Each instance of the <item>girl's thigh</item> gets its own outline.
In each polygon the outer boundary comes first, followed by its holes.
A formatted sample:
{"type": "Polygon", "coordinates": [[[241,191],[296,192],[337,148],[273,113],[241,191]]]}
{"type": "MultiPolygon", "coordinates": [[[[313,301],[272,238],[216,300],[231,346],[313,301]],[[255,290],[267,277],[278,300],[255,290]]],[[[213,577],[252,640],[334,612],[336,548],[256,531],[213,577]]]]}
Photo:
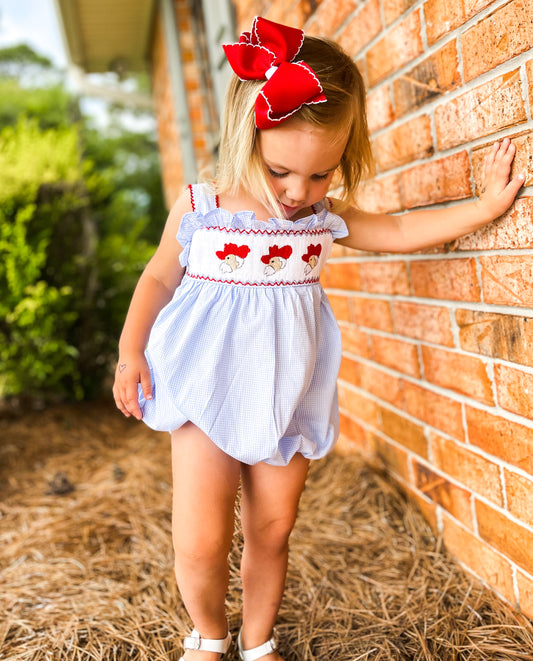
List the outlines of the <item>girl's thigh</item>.
{"type": "Polygon", "coordinates": [[[242,498],[242,517],[243,531],[246,537],[252,538],[270,530],[273,535],[282,538],[289,535],[296,519],[300,497],[305,485],[309,464],[309,460],[297,453],[286,467],[274,466],[264,463],[260,463],[252,466],[242,465],[241,473],[243,489],[242,498]]]}
{"type": "Polygon", "coordinates": [[[229,546],[233,532],[234,507],[240,476],[240,463],[220,450],[209,437],[190,421],[172,433],[173,513],[172,527],[175,545],[181,546],[187,538],[191,546],[206,544],[222,544],[229,546]]]}

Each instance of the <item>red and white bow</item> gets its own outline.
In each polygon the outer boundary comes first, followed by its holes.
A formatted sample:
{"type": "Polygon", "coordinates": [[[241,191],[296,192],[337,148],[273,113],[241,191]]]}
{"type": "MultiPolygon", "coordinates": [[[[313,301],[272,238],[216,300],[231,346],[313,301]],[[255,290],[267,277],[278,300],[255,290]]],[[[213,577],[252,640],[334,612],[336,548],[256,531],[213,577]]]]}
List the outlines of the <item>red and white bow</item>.
{"type": "Polygon", "coordinates": [[[326,101],[321,84],[312,68],[303,61],[293,62],[302,47],[304,36],[303,30],[282,25],[261,17],[255,17],[251,31],[242,33],[237,44],[222,45],[231,67],[241,80],[267,80],[255,101],[255,115],[257,129],[271,128],[290,117],[305,104],[314,104],[326,101]]]}

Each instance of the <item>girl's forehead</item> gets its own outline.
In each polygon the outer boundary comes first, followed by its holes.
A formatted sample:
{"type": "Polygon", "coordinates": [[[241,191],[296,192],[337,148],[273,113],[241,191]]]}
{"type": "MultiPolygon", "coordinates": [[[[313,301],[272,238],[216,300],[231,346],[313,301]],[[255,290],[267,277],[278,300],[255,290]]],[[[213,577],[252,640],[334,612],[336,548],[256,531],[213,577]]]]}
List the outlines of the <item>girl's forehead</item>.
{"type": "Polygon", "coordinates": [[[335,128],[322,128],[301,122],[288,122],[275,128],[258,131],[258,143],[261,151],[262,157],[272,165],[280,165],[292,170],[291,164],[297,164],[304,161],[313,166],[320,165],[317,171],[331,169],[338,165],[344,152],[346,141],[335,128]]]}

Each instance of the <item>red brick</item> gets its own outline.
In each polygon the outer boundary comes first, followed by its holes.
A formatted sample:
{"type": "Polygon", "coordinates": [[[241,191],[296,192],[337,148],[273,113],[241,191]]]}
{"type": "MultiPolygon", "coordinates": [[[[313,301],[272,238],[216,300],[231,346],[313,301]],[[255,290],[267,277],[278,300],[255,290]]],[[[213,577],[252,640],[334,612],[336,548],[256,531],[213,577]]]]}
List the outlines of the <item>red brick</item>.
{"type": "Polygon", "coordinates": [[[431,438],[432,455],[434,466],[462,484],[475,493],[485,497],[499,506],[503,506],[503,493],[500,475],[500,466],[492,462],[473,451],[470,447],[461,444],[432,433],[431,438]]]}
{"type": "Polygon", "coordinates": [[[501,304],[522,307],[531,307],[533,303],[533,255],[520,255],[500,256],[480,257],[482,284],[485,303],[501,304]]]}
{"type": "Polygon", "coordinates": [[[485,7],[489,5],[493,0],[448,0],[444,2],[441,0],[427,0],[424,6],[424,10],[426,21],[426,28],[428,41],[430,46],[443,36],[446,35],[461,25],[485,7]]]}
{"type": "Polygon", "coordinates": [[[526,64],[526,72],[528,81],[529,97],[529,103],[530,107],[533,107],[533,60],[529,60],[526,64]]]}
{"type": "Polygon", "coordinates": [[[404,261],[384,261],[365,262],[360,265],[363,286],[363,290],[367,292],[396,295],[409,295],[409,284],[406,265],[404,261]]]}
{"type": "Polygon", "coordinates": [[[358,191],[357,198],[357,204],[362,209],[374,213],[391,213],[401,211],[403,207],[400,190],[400,184],[398,175],[389,175],[363,182],[358,191]]]}
{"type": "Polygon", "coordinates": [[[415,502],[435,536],[439,535],[438,527],[437,510],[436,504],[426,498],[413,488],[406,487],[405,490],[410,500],[415,502]]]}
{"type": "Polygon", "coordinates": [[[464,431],[462,419],[462,408],[460,403],[436,393],[416,384],[405,382],[403,386],[404,402],[404,408],[410,415],[460,440],[464,440],[464,431]]]}
{"type": "Polygon", "coordinates": [[[376,89],[367,96],[367,112],[369,133],[372,133],[391,124],[395,117],[391,99],[391,91],[389,85],[382,85],[376,89]]]}
{"type": "Polygon", "coordinates": [[[384,300],[358,297],[352,297],[351,302],[353,313],[355,323],[360,326],[377,329],[388,332],[392,332],[392,322],[390,306],[389,302],[384,300]]]}
{"type": "Polygon", "coordinates": [[[533,532],[511,520],[501,512],[480,501],[476,501],[475,507],[480,537],[485,540],[492,546],[529,573],[533,573],[533,532]]]}
{"type": "Polygon", "coordinates": [[[533,42],[533,7],[530,0],[511,0],[465,32],[460,38],[464,77],[466,82],[492,69],[525,51],[530,49],[533,42]]]}
{"type": "Polygon", "coordinates": [[[361,57],[355,60],[356,65],[360,72],[363,79],[364,85],[367,91],[369,87],[369,82],[367,68],[367,62],[366,57],[361,57]]]}
{"type": "Polygon", "coordinates": [[[369,0],[351,19],[337,36],[336,39],[343,49],[352,56],[356,55],[373,39],[378,35],[382,28],[379,4],[379,0],[369,0]]]}
{"type": "Polygon", "coordinates": [[[470,177],[470,163],[467,151],[463,151],[443,158],[415,166],[401,173],[401,183],[404,193],[404,203],[406,208],[410,208],[470,197],[472,192],[470,177]]]}
{"type": "Polygon", "coordinates": [[[330,294],[328,297],[333,311],[337,320],[347,321],[351,321],[350,310],[348,301],[348,297],[344,296],[330,294]]]}
{"type": "Polygon", "coordinates": [[[358,423],[341,411],[339,426],[340,433],[338,442],[335,447],[336,451],[344,454],[365,453],[367,449],[366,442],[366,433],[364,428],[358,423]]]}
{"type": "Polygon", "coordinates": [[[342,355],[341,363],[338,378],[354,385],[358,386],[360,381],[359,376],[359,369],[360,363],[344,355],[342,355]]]}
{"type": "Polygon", "coordinates": [[[424,433],[423,427],[402,416],[387,408],[381,408],[381,429],[384,434],[401,445],[415,453],[421,457],[427,458],[428,454],[427,447],[427,442],[424,433]]]}
{"type": "Polygon", "coordinates": [[[383,0],[382,4],[386,25],[389,25],[405,12],[407,12],[416,1],[417,0],[383,0]]]}
{"type": "Polygon", "coordinates": [[[374,456],[385,466],[387,470],[400,477],[407,483],[409,480],[408,455],[406,451],[373,434],[372,440],[374,456]]]}
{"type": "Polygon", "coordinates": [[[364,396],[359,392],[340,383],[339,388],[339,401],[340,405],[345,411],[349,413],[351,418],[360,421],[365,422],[374,427],[378,427],[379,421],[378,406],[374,400],[364,396]]]}
{"type": "Polygon", "coordinates": [[[533,367],[533,319],[520,316],[498,314],[460,309],[456,311],[456,320],[459,327],[459,334],[461,346],[464,350],[533,367]]]}
{"type": "Polygon", "coordinates": [[[359,267],[358,263],[344,261],[340,262],[332,262],[330,261],[326,263],[321,275],[321,283],[324,288],[333,289],[360,290],[361,286],[359,267]]]}
{"type": "Polygon", "coordinates": [[[371,336],[372,356],[373,360],[390,368],[411,376],[416,377],[420,377],[417,348],[415,344],[405,342],[401,340],[375,335],[371,336]]]}
{"type": "Polygon", "coordinates": [[[533,485],[533,480],[527,478],[505,469],[505,480],[507,499],[507,508],[509,512],[529,526],[533,528],[533,507],[532,503],[533,485]]]}
{"type": "Polygon", "coordinates": [[[466,301],[480,301],[480,289],[477,276],[475,259],[471,258],[451,259],[412,261],[411,266],[411,279],[414,295],[422,297],[466,301]]]}
{"type": "Polygon", "coordinates": [[[501,75],[482,85],[440,106],[435,109],[435,120],[438,150],[443,150],[490,134],[507,127],[514,126],[527,120],[522,93],[520,70],[516,70],[501,75]]]}
{"type": "Polygon", "coordinates": [[[402,383],[400,379],[393,376],[389,373],[364,363],[358,365],[359,388],[360,387],[379,398],[396,406],[401,405],[402,397],[402,383]]]}
{"type": "Polygon", "coordinates": [[[397,334],[451,347],[454,345],[449,312],[446,308],[410,302],[393,301],[392,309],[394,329],[397,334]]]}
{"type": "Polygon", "coordinates": [[[512,603],[515,601],[512,570],[510,563],[488,545],[461,527],[450,517],[446,514],[443,518],[443,535],[446,548],[461,562],[484,581],[491,585],[499,594],[512,603]]]}
{"type": "Polygon", "coordinates": [[[463,349],[495,358],[500,358],[533,367],[533,356],[530,348],[533,344],[533,319],[511,315],[499,314],[469,310],[458,310],[455,314],[456,320],[459,327],[459,338],[463,349]]]}
{"type": "Polygon", "coordinates": [[[529,418],[533,418],[533,374],[502,365],[495,365],[495,380],[498,402],[501,407],[505,409],[529,418]]]}
{"type": "Polygon", "coordinates": [[[434,151],[432,142],[431,125],[428,115],[423,115],[410,120],[399,126],[381,133],[374,141],[373,148],[378,169],[383,171],[420,159],[426,158],[432,155],[434,151]]]}
{"type": "Polygon", "coordinates": [[[426,496],[449,512],[453,517],[461,522],[472,531],[473,527],[473,519],[471,497],[470,492],[452,483],[444,476],[437,473],[415,459],[412,463],[414,472],[414,478],[415,486],[426,496]]]}
{"type": "Polygon", "coordinates": [[[533,475],[533,429],[517,423],[475,408],[466,407],[467,432],[470,443],[479,447],[486,452],[533,475]]]}
{"type": "Polygon", "coordinates": [[[531,221],[533,214],[533,197],[518,198],[507,212],[494,222],[473,233],[458,239],[452,243],[451,249],[455,251],[506,249],[521,248],[533,248],[533,225],[531,221]]]}
{"type": "Polygon", "coordinates": [[[421,37],[421,30],[420,11],[415,11],[381,38],[368,52],[366,58],[368,79],[370,88],[421,54],[424,48],[421,37]]]}
{"type": "Polygon", "coordinates": [[[422,356],[425,379],[440,386],[471,397],[479,401],[490,405],[494,403],[491,381],[487,373],[487,367],[480,359],[466,355],[426,346],[422,346],[422,356]]]}
{"type": "Polygon", "coordinates": [[[522,613],[531,619],[533,619],[533,579],[518,571],[516,574],[516,581],[519,598],[519,608],[522,613]]]}
{"type": "Polygon", "coordinates": [[[456,41],[452,40],[440,49],[428,57],[411,70],[395,79],[393,83],[394,105],[397,116],[401,116],[415,110],[430,101],[455,88],[461,84],[461,79],[458,67],[458,61],[456,41]]]}
{"type": "Polygon", "coordinates": [[[287,6],[284,2],[280,8],[282,8],[284,13],[283,19],[276,21],[295,27],[302,28],[312,12],[312,9],[308,0],[299,0],[296,5],[291,6],[287,10],[287,6]]]}
{"type": "Polygon", "coordinates": [[[341,456],[350,456],[352,455],[367,456],[368,452],[366,449],[366,441],[364,437],[362,439],[354,439],[342,433],[340,433],[334,448],[334,451],[341,456]]]}
{"type": "Polygon", "coordinates": [[[343,2],[338,2],[338,0],[323,0],[312,16],[306,28],[306,32],[310,34],[316,34],[332,36],[349,15],[354,11],[358,4],[358,0],[343,0],[343,2]]]}
{"type": "Polygon", "coordinates": [[[294,27],[298,27],[293,23],[289,22],[286,17],[286,6],[285,8],[275,3],[272,3],[267,11],[261,15],[266,18],[275,22],[281,22],[287,25],[291,25],[294,27]]]}
{"type": "Polygon", "coordinates": [[[370,354],[368,338],[367,334],[355,326],[350,324],[350,325],[341,324],[340,327],[342,339],[342,344],[343,350],[355,355],[369,358],[370,354]]]}

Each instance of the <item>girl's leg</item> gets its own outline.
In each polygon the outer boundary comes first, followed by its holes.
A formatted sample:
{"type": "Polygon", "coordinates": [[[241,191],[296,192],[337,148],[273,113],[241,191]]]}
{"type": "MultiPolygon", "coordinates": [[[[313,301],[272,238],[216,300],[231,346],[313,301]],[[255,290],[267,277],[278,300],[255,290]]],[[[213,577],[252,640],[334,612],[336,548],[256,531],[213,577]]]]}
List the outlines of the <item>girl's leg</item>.
{"type": "MultiPolygon", "coordinates": [[[[172,433],[173,506],[172,525],[176,578],[183,601],[195,627],[203,638],[220,639],[226,636],[225,600],[229,581],[228,557],[234,528],[234,505],[240,477],[240,463],[224,453],[199,429],[190,422],[172,433]]],[[[220,654],[188,650],[184,656],[189,661],[218,661],[220,654]]]]}
{"type": "MultiPolygon", "coordinates": [[[[251,466],[242,466],[241,472],[243,489],[242,498],[242,521],[244,544],[242,561],[243,609],[242,644],[244,649],[251,649],[266,642],[271,636],[283,595],[288,561],[289,536],[295,523],[299,501],[306,479],[309,461],[300,454],[296,454],[287,467],[277,467],[262,463],[251,466]]],[[[267,657],[268,661],[282,658],[276,653],[267,657]]]]}

